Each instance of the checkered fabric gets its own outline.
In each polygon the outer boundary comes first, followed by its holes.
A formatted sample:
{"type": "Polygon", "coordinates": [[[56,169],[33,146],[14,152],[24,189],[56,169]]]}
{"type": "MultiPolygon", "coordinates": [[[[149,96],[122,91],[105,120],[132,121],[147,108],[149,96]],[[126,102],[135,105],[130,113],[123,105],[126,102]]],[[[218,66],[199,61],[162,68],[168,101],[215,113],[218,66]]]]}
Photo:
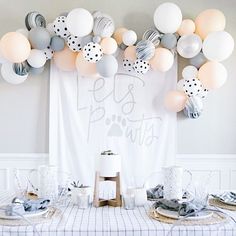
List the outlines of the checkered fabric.
{"type": "MultiPolygon", "coordinates": [[[[36,225],[37,230],[41,236],[73,236],[132,236],[201,236],[236,236],[236,224],[232,221],[226,224],[202,226],[175,226],[170,233],[171,225],[162,223],[153,219],[149,218],[148,213],[149,209],[153,202],[151,202],[142,207],[138,207],[133,210],[126,210],[122,208],[105,207],[97,208],[91,207],[84,210],[80,209],[76,206],[69,203],[61,209],[63,214],[59,217],[56,217],[49,220],[49,222],[36,225]]],[[[9,235],[14,236],[26,236],[39,235],[34,233],[32,226],[16,226],[12,227],[0,225],[0,235],[7,236],[9,235]]],[[[9,202],[10,198],[8,193],[0,193],[0,200],[1,204],[5,204],[9,202]]],[[[227,212],[236,219],[236,212],[227,212]]]]}

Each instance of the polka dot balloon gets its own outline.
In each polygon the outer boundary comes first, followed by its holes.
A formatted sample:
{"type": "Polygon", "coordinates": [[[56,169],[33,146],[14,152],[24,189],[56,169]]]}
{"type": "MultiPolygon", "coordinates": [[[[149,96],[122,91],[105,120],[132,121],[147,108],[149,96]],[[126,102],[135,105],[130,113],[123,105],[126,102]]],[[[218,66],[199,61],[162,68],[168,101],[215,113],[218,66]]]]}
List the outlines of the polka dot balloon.
{"type": "Polygon", "coordinates": [[[134,62],[133,66],[133,70],[134,69],[136,73],[140,74],[144,74],[147,73],[150,68],[150,64],[148,63],[149,62],[144,60],[138,59],[134,62]]]}
{"type": "Polygon", "coordinates": [[[50,46],[47,47],[47,48],[43,50],[44,53],[46,57],[46,61],[47,60],[53,59],[52,58],[54,54],[54,51],[52,50],[50,46]]]}
{"type": "Polygon", "coordinates": [[[207,97],[209,90],[205,88],[202,87],[201,91],[199,92],[198,97],[202,98],[203,99],[207,97]]]}
{"type": "Polygon", "coordinates": [[[185,92],[189,97],[196,96],[201,92],[203,86],[201,82],[201,81],[196,78],[189,78],[184,81],[183,87],[185,92]]]}
{"type": "Polygon", "coordinates": [[[125,71],[129,72],[133,71],[133,62],[131,60],[127,59],[123,59],[123,67],[125,71]]]}
{"type": "Polygon", "coordinates": [[[77,36],[70,35],[67,40],[67,44],[70,49],[75,52],[78,52],[82,50],[81,40],[82,39],[77,36]]]}
{"type": "Polygon", "coordinates": [[[103,56],[102,49],[100,45],[96,43],[91,42],[89,43],[85,46],[84,45],[83,51],[83,55],[86,61],[87,60],[89,62],[94,63],[98,62],[102,57],[103,56]]]}
{"type": "Polygon", "coordinates": [[[58,16],[54,22],[53,21],[53,26],[55,34],[61,37],[66,38],[70,35],[70,34],[66,25],[66,17],[64,16],[59,16],[59,18],[58,16]]]}

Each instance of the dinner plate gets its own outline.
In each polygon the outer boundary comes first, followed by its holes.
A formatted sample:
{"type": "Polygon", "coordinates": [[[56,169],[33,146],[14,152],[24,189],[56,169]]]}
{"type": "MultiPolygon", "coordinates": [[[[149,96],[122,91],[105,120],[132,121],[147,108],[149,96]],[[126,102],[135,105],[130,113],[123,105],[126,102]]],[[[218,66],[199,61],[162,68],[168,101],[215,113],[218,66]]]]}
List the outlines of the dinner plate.
{"type": "MultiPolygon", "coordinates": [[[[183,217],[185,216],[180,216],[179,217],[178,212],[165,209],[164,209],[160,207],[159,206],[156,210],[158,214],[159,214],[166,217],[173,219],[177,219],[177,220],[185,218],[183,217]]],[[[195,216],[190,216],[185,219],[187,220],[200,220],[204,219],[209,218],[212,216],[213,212],[212,212],[202,211],[204,212],[200,212],[195,216]]]]}
{"type": "MultiPolygon", "coordinates": [[[[45,209],[29,212],[25,212],[23,216],[26,218],[28,218],[40,216],[44,214],[48,211],[48,208],[45,208],[45,209]]],[[[0,210],[0,219],[16,220],[21,219],[22,219],[22,217],[17,215],[11,216],[6,215],[4,211],[2,210],[0,210]]],[[[1,207],[2,208],[5,206],[1,207]]]]}
{"type": "Polygon", "coordinates": [[[236,206],[236,203],[234,202],[228,202],[222,199],[218,199],[219,201],[225,204],[233,206],[236,206]]]}

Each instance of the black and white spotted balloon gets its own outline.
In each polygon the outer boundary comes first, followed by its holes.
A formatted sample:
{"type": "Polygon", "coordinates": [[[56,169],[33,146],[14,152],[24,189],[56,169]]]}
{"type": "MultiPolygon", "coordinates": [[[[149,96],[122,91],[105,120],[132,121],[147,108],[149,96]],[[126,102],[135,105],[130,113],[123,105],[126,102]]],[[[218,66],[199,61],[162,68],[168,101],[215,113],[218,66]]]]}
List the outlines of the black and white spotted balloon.
{"type": "Polygon", "coordinates": [[[205,88],[202,87],[201,91],[199,92],[198,97],[202,98],[203,99],[207,97],[209,90],[205,88]]]}
{"type": "Polygon", "coordinates": [[[139,74],[143,74],[147,73],[150,68],[150,64],[148,63],[149,62],[144,60],[138,59],[134,62],[133,67],[134,71],[139,74]]]}
{"type": "Polygon", "coordinates": [[[153,43],[151,41],[147,40],[142,40],[138,42],[136,46],[136,54],[138,59],[145,60],[149,60],[154,56],[155,52],[155,47],[153,43]]]}
{"type": "Polygon", "coordinates": [[[201,82],[201,81],[196,78],[187,78],[189,79],[185,79],[183,86],[185,92],[189,97],[196,96],[201,92],[203,86],[201,82]]]}
{"type": "Polygon", "coordinates": [[[57,17],[53,23],[53,26],[55,34],[61,37],[66,38],[70,35],[70,31],[69,33],[66,23],[66,17],[64,16],[60,16],[58,17],[57,17]]]}
{"type": "Polygon", "coordinates": [[[185,115],[189,118],[194,119],[198,118],[202,113],[203,109],[203,103],[201,98],[197,96],[193,96],[189,98],[187,102],[183,111],[185,115]]]}
{"type": "Polygon", "coordinates": [[[42,50],[44,53],[46,57],[46,61],[47,60],[53,59],[52,58],[54,54],[54,52],[50,46],[49,45],[46,49],[42,50]]]}
{"type": "Polygon", "coordinates": [[[83,51],[83,55],[85,59],[89,62],[94,63],[98,62],[102,57],[103,55],[101,46],[99,44],[92,42],[88,43],[85,47],[84,45],[83,51]]]}
{"type": "Polygon", "coordinates": [[[78,52],[82,50],[81,40],[82,39],[77,36],[70,35],[67,39],[67,44],[70,49],[75,52],[78,52]]]}
{"type": "Polygon", "coordinates": [[[38,27],[44,27],[45,29],[46,25],[46,21],[45,18],[38,12],[35,11],[28,13],[25,18],[25,24],[27,29],[30,30],[33,28],[38,27]]]}
{"type": "Polygon", "coordinates": [[[125,59],[123,59],[123,66],[124,70],[128,72],[132,72],[133,70],[133,64],[134,64],[131,60],[125,59]]]}

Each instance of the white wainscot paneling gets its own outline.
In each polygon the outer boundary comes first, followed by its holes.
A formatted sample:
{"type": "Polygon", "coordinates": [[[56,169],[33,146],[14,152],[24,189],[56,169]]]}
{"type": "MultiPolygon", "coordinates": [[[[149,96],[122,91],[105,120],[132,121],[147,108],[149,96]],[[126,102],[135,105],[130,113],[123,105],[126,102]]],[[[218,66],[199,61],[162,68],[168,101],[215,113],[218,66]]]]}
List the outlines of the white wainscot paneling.
{"type": "MultiPolygon", "coordinates": [[[[193,181],[202,184],[209,180],[209,173],[211,176],[210,181],[210,190],[213,191],[225,190],[232,189],[236,190],[236,154],[232,155],[196,154],[178,154],[176,158],[176,164],[182,166],[186,169],[191,171],[193,175],[193,181]]],[[[16,186],[15,182],[14,173],[18,173],[23,179],[28,177],[31,170],[37,169],[39,165],[46,164],[48,163],[48,154],[40,153],[34,154],[36,153],[19,154],[0,154],[0,190],[12,190],[16,186]]],[[[35,174],[32,174],[31,177],[35,179],[35,174]]],[[[187,177],[186,180],[187,183],[187,177]]]]}
{"type": "Polygon", "coordinates": [[[176,164],[182,166],[187,169],[191,171],[193,175],[193,182],[197,182],[201,184],[209,183],[209,187],[211,192],[222,190],[236,189],[236,155],[234,154],[178,154],[176,160],[176,164]]]}
{"type": "MultiPolygon", "coordinates": [[[[22,181],[20,184],[24,186],[25,185],[27,181],[26,180],[30,173],[38,168],[38,166],[49,163],[48,162],[48,154],[40,153],[25,153],[27,154],[22,153],[18,154],[19,153],[1,153],[0,156],[0,190],[13,190],[17,184],[16,181],[15,175],[19,175],[20,176],[22,181]]],[[[35,174],[33,173],[31,174],[32,178],[35,178],[35,174]]]]}

